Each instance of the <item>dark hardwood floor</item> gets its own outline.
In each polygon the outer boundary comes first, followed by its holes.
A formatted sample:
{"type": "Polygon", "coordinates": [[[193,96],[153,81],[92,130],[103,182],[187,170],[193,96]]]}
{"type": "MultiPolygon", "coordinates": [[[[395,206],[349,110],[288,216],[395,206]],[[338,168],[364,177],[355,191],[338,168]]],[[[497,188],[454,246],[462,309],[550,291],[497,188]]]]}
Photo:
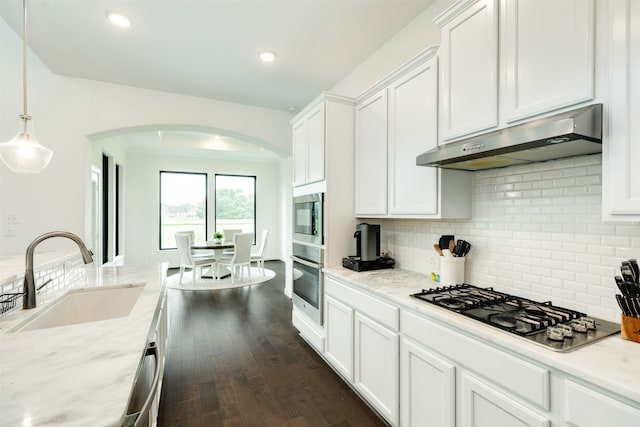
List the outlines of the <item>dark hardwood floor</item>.
{"type": "Polygon", "coordinates": [[[165,373],[160,406],[159,427],[204,427],[333,426],[338,427],[359,426],[368,427],[385,425],[300,337],[291,323],[291,302],[284,294],[284,263],[275,261],[266,263],[266,267],[276,272],[276,277],[265,284],[217,291],[190,291],[168,290],[170,331],[165,373]]]}

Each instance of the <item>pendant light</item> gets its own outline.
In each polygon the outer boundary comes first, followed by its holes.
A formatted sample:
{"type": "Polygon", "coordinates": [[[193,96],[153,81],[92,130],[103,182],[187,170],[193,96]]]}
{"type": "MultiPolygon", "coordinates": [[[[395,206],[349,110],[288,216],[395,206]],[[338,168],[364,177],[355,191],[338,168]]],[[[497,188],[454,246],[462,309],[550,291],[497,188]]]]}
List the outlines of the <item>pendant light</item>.
{"type": "Polygon", "coordinates": [[[27,112],[27,0],[23,0],[23,101],[24,113],[18,116],[21,123],[20,129],[14,138],[9,141],[0,144],[0,158],[6,165],[10,169],[15,172],[22,173],[38,173],[46,167],[52,158],[53,152],[39,143],[34,136],[32,119],[27,112]]]}

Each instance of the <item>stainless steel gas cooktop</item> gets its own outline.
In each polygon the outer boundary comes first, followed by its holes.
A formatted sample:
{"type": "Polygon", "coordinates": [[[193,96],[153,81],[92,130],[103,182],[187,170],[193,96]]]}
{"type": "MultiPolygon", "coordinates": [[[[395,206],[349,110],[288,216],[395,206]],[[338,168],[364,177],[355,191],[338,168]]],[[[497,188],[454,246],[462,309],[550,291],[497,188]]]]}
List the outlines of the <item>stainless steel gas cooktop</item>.
{"type": "Polygon", "coordinates": [[[592,318],[583,313],[554,305],[550,302],[538,302],[496,291],[491,288],[482,288],[467,284],[426,289],[411,296],[519,336],[555,351],[566,352],[619,332],[620,325],[608,321],[592,318]]]}

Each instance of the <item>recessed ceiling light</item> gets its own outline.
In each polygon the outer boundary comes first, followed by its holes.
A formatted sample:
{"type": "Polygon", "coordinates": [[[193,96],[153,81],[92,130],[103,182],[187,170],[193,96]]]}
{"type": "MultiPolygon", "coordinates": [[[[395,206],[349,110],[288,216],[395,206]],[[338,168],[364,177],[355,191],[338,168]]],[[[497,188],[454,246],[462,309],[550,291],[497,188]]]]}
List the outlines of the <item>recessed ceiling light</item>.
{"type": "Polygon", "coordinates": [[[268,51],[264,51],[259,54],[260,59],[264,62],[271,62],[275,61],[276,57],[276,55],[274,52],[268,51]]]}
{"type": "Polygon", "coordinates": [[[118,12],[111,11],[107,11],[106,15],[109,20],[113,25],[124,28],[127,28],[131,26],[131,20],[126,16],[118,12]]]}

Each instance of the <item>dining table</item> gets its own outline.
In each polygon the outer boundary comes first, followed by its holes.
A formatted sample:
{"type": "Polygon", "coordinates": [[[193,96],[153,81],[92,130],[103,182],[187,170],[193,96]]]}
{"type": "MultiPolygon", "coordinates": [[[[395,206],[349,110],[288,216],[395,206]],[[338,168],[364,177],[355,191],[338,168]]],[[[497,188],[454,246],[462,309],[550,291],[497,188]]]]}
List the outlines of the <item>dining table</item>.
{"type": "MultiPolygon", "coordinates": [[[[202,241],[194,242],[191,246],[191,250],[212,250],[214,253],[214,257],[216,260],[220,258],[222,254],[225,249],[233,249],[234,247],[233,242],[219,242],[211,240],[207,241],[202,241]]],[[[231,273],[226,269],[227,273],[219,276],[215,276],[216,272],[212,270],[210,276],[203,273],[202,278],[209,278],[222,279],[230,277],[231,273]]]]}

